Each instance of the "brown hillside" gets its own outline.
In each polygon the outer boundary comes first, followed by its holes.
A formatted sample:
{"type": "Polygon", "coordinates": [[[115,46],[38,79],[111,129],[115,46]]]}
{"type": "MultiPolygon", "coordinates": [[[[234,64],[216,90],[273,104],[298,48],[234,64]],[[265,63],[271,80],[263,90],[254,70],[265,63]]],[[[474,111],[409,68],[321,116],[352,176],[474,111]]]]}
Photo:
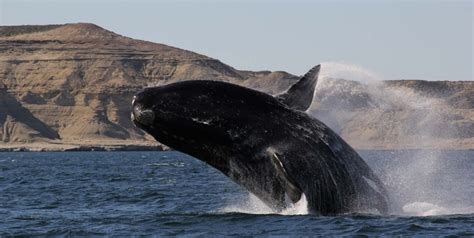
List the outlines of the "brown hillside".
{"type": "MultiPolygon", "coordinates": [[[[133,126],[130,120],[130,107],[132,96],[145,86],[165,84],[182,80],[218,80],[231,82],[275,94],[284,90],[297,81],[297,77],[284,72],[261,71],[257,72],[237,70],[215,59],[192,52],[165,45],[128,38],[91,24],[80,23],[76,24],[38,26],[0,26],[0,148],[25,146],[26,147],[58,149],[81,145],[95,146],[120,145],[146,145],[155,144],[154,140],[133,126]]],[[[408,80],[387,81],[369,85],[347,80],[323,78],[318,83],[316,95],[310,112],[331,127],[356,148],[378,149],[399,148],[397,149],[422,148],[474,149],[474,81],[464,82],[408,80]]]]}
{"type": "Polygon", "coordinates": [[[130,104],[133,94],[148,85],[159,85],[182,80],[199,80],[204,79],[228,81],[244,85],[248,84],[272,92],[280,91],[292,84],[296,78],[284,72],[250,72],[237,70],[217,60],[199,54],[169,46],[124,37],[91,24],[80,23],[55,26],[34,26],[0,27],[0,85],[12,103],[3,102],[1,115],[6,119],[0,122],[6,132],[2,137],[4,142],[29,142],[47,139],[60,140],[59,143],[75,143],[79,142],[102,143],[106,141],[139,141],[147,139],[143,133],[135,128],[130,121],[130,104]],[[30,114],[22,119],[4,116],[5,112],[17,109],[30,114]]]}

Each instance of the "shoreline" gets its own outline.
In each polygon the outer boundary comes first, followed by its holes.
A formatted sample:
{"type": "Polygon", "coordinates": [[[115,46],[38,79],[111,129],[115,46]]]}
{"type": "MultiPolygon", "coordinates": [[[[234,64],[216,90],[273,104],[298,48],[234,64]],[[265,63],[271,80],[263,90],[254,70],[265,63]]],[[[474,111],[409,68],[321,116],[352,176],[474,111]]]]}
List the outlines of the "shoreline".
{"type": "Polygon", "coordinates": [[[74,143],[49,143],[45,142],[31,143],[5,144],[0,144],[0,152],[58,152],[91,151],[166,151],[170,149],[163,145],[157,143],[131,142],[130,141],[126,143],[122,142],[87,143],[82,143],[78,144],[74,143]]]}
{"type": "Polygon", "coordinates": [[[51,149],[49,148],[33,148],[25,146],[26,147],[16,147],[0,148],[0,152],[82,152],[87,151],[91,152],[98,151],[104,152],[117,151],[169,151],[169,149],[165,149],[161,147],[155,146],[150,146],[136,145],[134,146],[79,146],[75,147],[58,149],[58,148],[51,149]]]}
{"type": "MultiPolygon", "coordinates": [[[[0,152],[100,152],[123,151],[176,151],[160,144],[141,144],[104,144],[103,145],[97,144],[39,144],[31,145],[25,144],[5,145],[0,145],[0,152]]],[[[388,148],[373,147],[375,148],[353,148],[357,151],[428,151],[474,151],[474,148],[404,148],[386,147],[388,148]]]]}

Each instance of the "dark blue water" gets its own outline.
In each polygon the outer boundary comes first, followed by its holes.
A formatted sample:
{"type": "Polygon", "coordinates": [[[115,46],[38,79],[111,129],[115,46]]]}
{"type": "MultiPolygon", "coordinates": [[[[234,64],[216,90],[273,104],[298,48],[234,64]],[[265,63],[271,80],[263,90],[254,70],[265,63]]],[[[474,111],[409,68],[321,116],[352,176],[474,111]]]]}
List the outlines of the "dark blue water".
{"type": "MultiPolygon", "coordinates": [[[[53,236],[70,235],[147,235],[230,236],[260,236],[357,235],[457,235],[474,236],[474,151],[364,151],[362,155],[386,183],[392,197],[392,215],[383,217],[369,214],[350,214],[326,217],[314,215],[286,215],[274,213],[220,173],[193,158],[174,152],[128,152],[0,153],[0,236],[17,235],[49,235],[53,236]]],[[[305,214],[305,207],[298,207],[283,214],[305,214]]]]}

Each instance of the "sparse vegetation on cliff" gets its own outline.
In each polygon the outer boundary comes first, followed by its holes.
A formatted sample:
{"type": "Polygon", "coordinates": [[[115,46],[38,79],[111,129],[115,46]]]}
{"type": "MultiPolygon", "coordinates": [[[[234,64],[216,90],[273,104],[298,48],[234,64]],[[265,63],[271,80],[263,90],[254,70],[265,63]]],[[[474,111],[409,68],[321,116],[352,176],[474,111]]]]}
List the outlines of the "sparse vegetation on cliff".
{"type": "Polygon", "coordinates": [[[24,25],[22,26],[0,26],[0,37],[5,37],[32,33],[51,30],[58,27],[63,26],[61,25],[24,25]]]}

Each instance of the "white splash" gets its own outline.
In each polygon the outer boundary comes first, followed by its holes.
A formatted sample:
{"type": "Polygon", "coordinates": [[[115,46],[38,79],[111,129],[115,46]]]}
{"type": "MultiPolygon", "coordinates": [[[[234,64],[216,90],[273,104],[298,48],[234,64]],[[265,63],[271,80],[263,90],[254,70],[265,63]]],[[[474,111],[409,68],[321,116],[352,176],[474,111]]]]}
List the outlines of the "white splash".
{"type": "Polygon", "coordinates": [[[331,78],[334,79],[346,79],[350,80],[357,81],[364,83],[376,82],[384,79],[382,76],[376,73],[361,66],[355,64],[343,62],[322,62],[321,65],[321,71],[319,77],[322,80],[331,78]]]}
{"type": "Polygon", "coordinates": [[[258,214],[269,214],[292,215],[304,215],[308,214],[308,212],[306,196],[303,194],[300,200],[296,203],[291,205],[287,208],[282,211],[278,212],[269,207],[263,202],[253,194],[249,193],[247,199],[242,201],[237,204],[230,205],[220,210],[220,212],[225,213],[235,213],[258,214]]]}
{"type": "MultiPolygon", "coordinates": [[[[345,100],[333,95],[349,94],[353,96],[362,95],[368,95],[370,99],[369,104],[379,112],[389,115],[396,113],[405,113],[406,120],[391,124],[386,124],[387,130],[395,131],[394,135],[401,135],[391,140],[429,148],[436,148],[434,142],[440,127],[446,119],[446,112],[442,111],[446,108],[442,99],[424,96],[411,88],[397,87],[386,87],[381,83],[384,77],[370,70],[354,64],[337,62],[326,62],[321,64],[320,80],[316,89],[313,106],[316,106],[308,111],[330,126],[334,125],[343,129],[347,123],[351,123],[351,118],[354,114],[348,113],[359,109],[347,107],[349,104],[344,104],[345,108],[337,108],[338,100],[345,100]],[[336,103],[330,110],[317,111],[317,106],[327,99],[326,103],[336,103]],[[340,82],[337,85],[337,79],[361,82],[361,85],[340,82]]],[[[389,191],[394,215],[425,216],[470,213],[474,212],[473,208],[468,206],[473,202],[459,201],[464,204],[451,204],[453,194],[462,193],[454,187],[452,191],[445,191],[437,185],[443,180],[451,181],[452,177],[451,171],[446,171],[446,162],[441,156],[439,151],[429,150],[427,151],[420,151],[414,154],[409,153],[400,157],[404,157],[379,174],[386,187],[389,191]]],[[[448,133],[454,135],[459,132],[453,127],[448,133]]]]}
{"type": "Polygon", "coordinates": [[[455,214],[470,214],[474,213],[474,207],[452,207],[450,208],[437,205],[432,203],[426,202],[413,202],[403,206],[403,215],[418,216],[435,216],[455,214]]]}
{"type": "Polygon", "coordinates": [[[302,196],[299,201],[294,204],[292,204],[287,208],[279,213],[279,214],[284,215],[305,215],[309,213],[308,210],[308,203],[305,195],[303,192],[302,196]]]}
{"type": "Polygon", "coordinates": [[[449,214],[449,210],[443,207],[439,206],[438,205],[426,202],[413,202],[415,203],[410,203],[403,206],[403,211],[405,215],[422,216],[429,216],[442,215],[449,214]]]}

